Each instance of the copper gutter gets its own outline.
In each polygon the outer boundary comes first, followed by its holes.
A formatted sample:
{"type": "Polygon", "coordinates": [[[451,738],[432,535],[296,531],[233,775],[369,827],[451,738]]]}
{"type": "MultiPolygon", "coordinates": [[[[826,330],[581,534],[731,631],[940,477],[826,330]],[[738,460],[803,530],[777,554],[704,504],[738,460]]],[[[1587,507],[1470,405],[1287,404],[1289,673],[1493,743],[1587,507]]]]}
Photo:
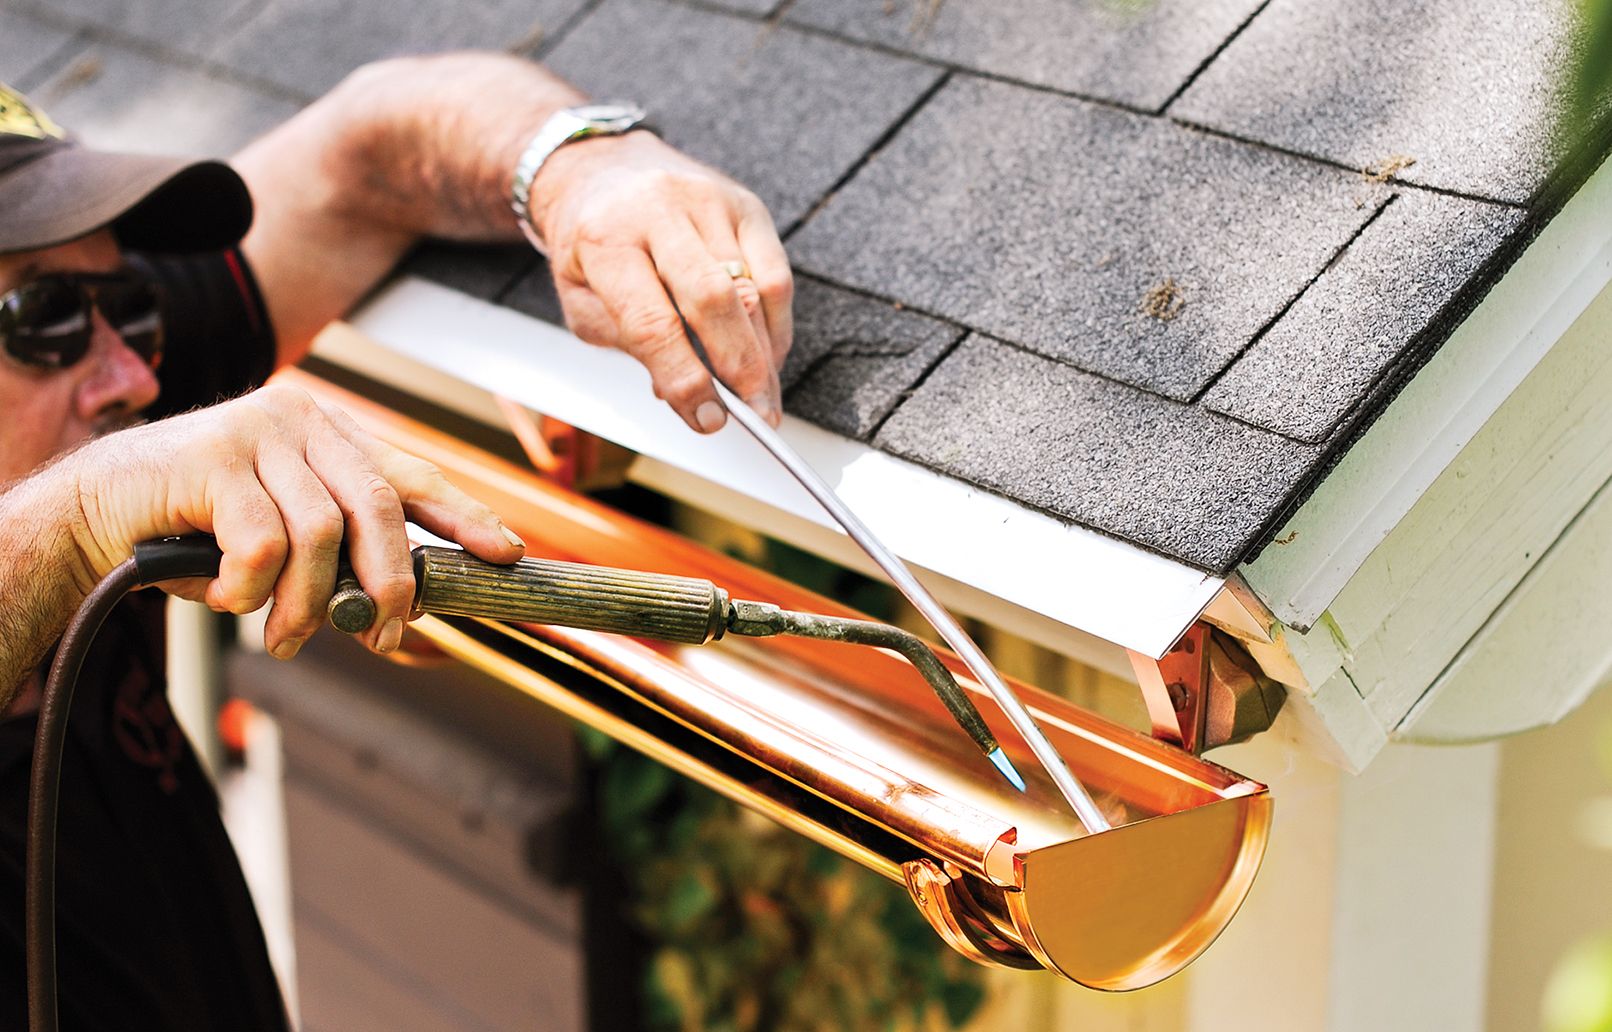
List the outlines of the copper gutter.
{"type": "MultiPolygon", "coordinates": [[[[903,885],[938,933],[954,948],[981,963],[1048,968],[1096,989],[1137,989],[1176,972],[1213,942],[1244,898],[1263,854],[1272,810],[1264,786],[1016,681],[1012,686],[1115,828],[1088,836],[1020,738],[1007,733],[1001,743],[1030,782],[1022,796],[1000,783],[919,676],[893,653],[820,641],[774,638],[699,647],[649,642],[578,630],[425,616],[413,627],[448,653],[903,885]]],[[[455,438],[304,373],[290,371],[279,376],[350,412],[369,432],[438,465],[455,483],[499,512],[528,541],[533,555],[706,578],[735,594],[792,609],[855,617],[853,610],[555,485],[455,438]]],[[[999,707],[953,654],[940,655],[989,721],[1006,728],[999,707]]]]}

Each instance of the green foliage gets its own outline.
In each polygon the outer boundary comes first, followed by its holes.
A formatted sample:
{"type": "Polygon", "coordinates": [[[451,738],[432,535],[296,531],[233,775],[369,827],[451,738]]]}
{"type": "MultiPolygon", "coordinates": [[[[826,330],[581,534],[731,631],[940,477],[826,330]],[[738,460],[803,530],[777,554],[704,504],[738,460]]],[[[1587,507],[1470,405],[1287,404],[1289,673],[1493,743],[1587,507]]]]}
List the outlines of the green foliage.
{"type": "Polygon", "coordinates": [[[1612,935],[1601,935],[1580,942],[1570,949],[1558,963],[1547,985],[1544,1001],[1544,1024],[1548,1032],[1612,1032],[1612,935]]]}
{"type": "Polygon", "coordinates": [[[627,918],[656,946],[645,974],[645,1015],[648,1032],[858,1032],[959,1027],[977,1011],[984,998],[981,970],[944,947],[900,888],[594,732],[584,732],[584,748],[600,766],[597,806],[614,865],[625,874],[632,891],[622,905],[627,918]]]}
{"type": "MultiPolygon", "coordinates": [[[[1612,1032],[1612,932],[1601,932],[1578,941],[1559,959],[1546,985],[1542,1008],[1544,1032],[1612,1032]]],[[[1612,850],[1612,796],[1602,796],[1590,801],[1583,814],[1580,832],[1593,844],[1612,850]]],[[[1612,780],[1612,728],[1607,728],[1599,738],[1599,756],[1603,774],[1612,780]]]]}
{"type": "Polygon", "coordinates": [[[1578,0],[1582,29],[1582,49],[1578,66],[1570,90],[1572,124],[1576,133],[1584,132],[1597,114],[1604,114],[1608,101],[1612,99],[1612,0],[1578,0]]]}

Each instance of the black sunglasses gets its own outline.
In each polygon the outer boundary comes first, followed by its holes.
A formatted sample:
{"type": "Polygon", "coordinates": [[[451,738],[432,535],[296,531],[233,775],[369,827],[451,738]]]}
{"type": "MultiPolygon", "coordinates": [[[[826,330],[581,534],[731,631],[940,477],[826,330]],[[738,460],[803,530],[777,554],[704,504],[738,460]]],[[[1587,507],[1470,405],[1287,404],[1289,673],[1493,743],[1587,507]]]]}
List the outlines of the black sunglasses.
{"type": "Polygon", "coordinates": [[[120,334],[125,344],[155,369],[162,358],[163,335],[159,293],[154,283],[136,272],[126,270],[113,273],[62,273],[42,275],[0,296],[0,350],[21,365],[43,369],[63,369],[74,365],[88,352],[93,334],[92,310],[99,310],[106,322],[120,334]]]}

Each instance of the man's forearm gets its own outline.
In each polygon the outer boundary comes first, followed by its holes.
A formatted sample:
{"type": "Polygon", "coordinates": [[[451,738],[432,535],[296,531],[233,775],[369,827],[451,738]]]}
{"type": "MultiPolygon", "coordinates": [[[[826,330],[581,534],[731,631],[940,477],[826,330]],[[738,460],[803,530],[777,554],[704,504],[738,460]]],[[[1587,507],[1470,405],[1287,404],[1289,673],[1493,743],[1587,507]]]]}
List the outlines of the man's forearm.
{"type": "Polygon", "coordinates": [[[71,456],[0,491],[0,711],[9,705],[26,678],[35,670],[93,584],[72,528],[80,520],[77,490],[70,472],[71,456]]]}
{"type": "Polygon", "coordinates": [[[380,62],[358,70],[328,97],[327,117],[344,122],[349,130],[335,135],[345,141],[333,154],[332,175],[348,178],[340,196],[355,219],[394,226],[417,235],[483,241],[521,238],[510,204],[511,181],[520,153],[538,128],[557,110],[584,102],[584,95],[535,63],[503,55],[451,54],[380,62]]]}

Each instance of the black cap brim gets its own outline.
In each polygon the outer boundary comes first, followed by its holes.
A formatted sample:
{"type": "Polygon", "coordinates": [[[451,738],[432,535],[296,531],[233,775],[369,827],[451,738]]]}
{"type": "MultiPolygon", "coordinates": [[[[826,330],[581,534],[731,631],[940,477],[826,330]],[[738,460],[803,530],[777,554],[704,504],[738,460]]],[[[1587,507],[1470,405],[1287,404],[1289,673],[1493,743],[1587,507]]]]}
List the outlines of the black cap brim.
{"type": "Polygon", "coordinates": [[[65,243],[104,228],[112,228],[122,246],[138,250],[184,253],[223,249],[241,241],[253,219],[250,195],[239,175],[225,163],[95,151],[65,141],[0,174],[0,253],[41,249],[65,243]]]}

